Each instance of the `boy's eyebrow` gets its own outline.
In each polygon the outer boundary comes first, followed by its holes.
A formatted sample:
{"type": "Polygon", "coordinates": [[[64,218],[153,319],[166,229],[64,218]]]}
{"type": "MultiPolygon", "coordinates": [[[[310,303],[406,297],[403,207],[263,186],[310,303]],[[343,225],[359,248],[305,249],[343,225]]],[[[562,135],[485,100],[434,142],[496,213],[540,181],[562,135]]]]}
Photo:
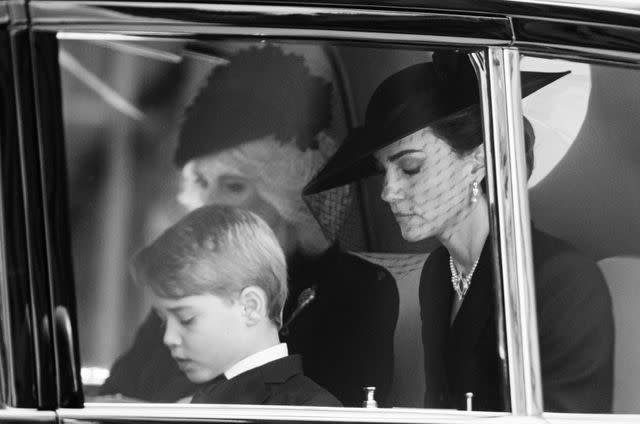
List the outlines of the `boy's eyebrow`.
{"type": "Polygon", "coordinates": [[[182,312],[189,309],[189,307],[187,306],[177,306],[173,307],[165,308],[154,307],[152,308],[156,315],[163,319],[166,315],[166,313],[170,313],[174,314],[182,312]]]}
{"type": "Polygon", "coordinates": [[[173,313],[180,312],[191,309],[191,307],[187,306],[176,306],[172,307],[166,308],[167,311],[173,313]]]}

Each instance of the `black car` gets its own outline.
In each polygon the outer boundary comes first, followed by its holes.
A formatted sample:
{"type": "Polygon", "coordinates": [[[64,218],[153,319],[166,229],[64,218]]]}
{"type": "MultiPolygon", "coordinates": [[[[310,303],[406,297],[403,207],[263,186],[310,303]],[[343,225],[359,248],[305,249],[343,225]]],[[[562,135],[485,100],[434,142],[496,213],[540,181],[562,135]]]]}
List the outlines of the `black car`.
{"type": "MultiPolygon", "coordinates": [[[[388,1],[222,1],[0,0],[0,421],[7,422],[479,422],[637,422],[640,418],[640,330],[637,324],[640,277],[640,101],[640,5],[630,1],[410,0],[388,1]],[[352,141],[357,128],[370,131],[376,89],[402,70],[448,55],[462,56],[473,66],[475,80],[456,95],[473,91],[481,118],[484,183],[489,225],[488,298],[494,315],[481,345],[498,355],[492,364],[447,363],[447,373],[492,367],[498,407],[484,407],[484,394],[447,389],[451,402],[430,402],[426,326],[430,325],[422,268],[441,251],[442,237],[410,238],[399,230],[383,190],[390,177],[349,174],[318,190],[317,180],[338,149],[352,141]],[[280,336],[292,352],[308,358],[304,372],[335,395],[346,407],[226,404],[186,405],[195,389],[177,369],[163,343],[163,330],[148,292],[131,277],[131,257],[191,210],[210,203],[249,207],[284,219],[296,231],[295,248],[283,245],[289,266],[290,295],[280,336]],[[310,95],[266,85],[269,61],[258,59],[236,87],[233,62],[272,49],[298,62],[310,77],[323,81],[323,107],[310,95]],[[540,231],[579,251],[607,285],[595,294],[588,285],[566,286],[566,274],[541,275],[536,263],[546,252],[537,242],[540,231]],[[247,121],[254,118],[269,126],[278,119],[268,101],[256,119],[253,104],[229,101],[244,95],[281,99],[291,117],[316,117],[320,129],[302,146],[300,133],[251,133],[247,121]],[[582,356],[548,360],[549,345],[565,343],[553,329],[566,325],[570,336],[585,334],[572,348],[582,356]],[[189,119],[214,76],[230,79],[211,100],[203,122],[189,119]],[[555,383],[570,391],[581,385],[591,386],[586,397],[550,404],[544,393],[555,383]],[[577,316],[557,302],[579,305],[589,299],[608,309],[603,318],[594,310],[577,316]],[[187,127],[213,147],[191,146],[195,153],[180,147],[187,127]],[[557,73],[557,78],[527,89],[534,72],[557,73]],[[600,355],[605,356],[605,378],[587,380],[600,355]],[[237,133],[217,133],[236,119],[240,143],[225,145],[237,133]],[[544,380],[554,366],[571,376],[560,382],[544,380]],[[536,140],[531,153],[522,147],[530,125],[536,140]],[[554,294],[547,299],[536,290],[548,280],[554,294]],[[532,175],[527,174],[527,152],[535,156],[532,175]],[[341,257],[333,262],[298,259],[329,256],[341,257]],[[332,289],[336,300],[325,304],[322,297],[332,289]],[[255,148],[268,144],[280,152],[255,148]],[[300,276],[307,286],[290,283],[300,276]]],[[[452,296],[454,313],[443,328],[454,328],[458,305],[452,296]]],[[[297,76],[281,74],[283,84],[297,76]]]]}

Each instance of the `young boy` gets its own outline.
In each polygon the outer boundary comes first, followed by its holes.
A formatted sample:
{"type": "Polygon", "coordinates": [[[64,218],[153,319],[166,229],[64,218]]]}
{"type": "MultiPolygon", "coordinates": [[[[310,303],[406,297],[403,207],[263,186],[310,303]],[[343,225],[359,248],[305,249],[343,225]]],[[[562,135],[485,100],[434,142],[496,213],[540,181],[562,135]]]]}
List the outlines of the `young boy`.
{"type": "Polygon", "coordinates": [[[303,374],[300,356],[288,354],[287,345],[279,342],[278,331],[282,324],[282,312],[287,294],[287,273],[284,254],[272,230],[262,219],[249,211],[223,206],[206,206],[192,212],[162,234],[159,238],[136,254],[132,262],[132,271],[135,281],[151,290],[155,309],[165,323],[164,342],[181,369],[193,383],[203,383],[192,398],[191,403],[216,403],[339,406],[340,402],[332,395],[303,374]]]}

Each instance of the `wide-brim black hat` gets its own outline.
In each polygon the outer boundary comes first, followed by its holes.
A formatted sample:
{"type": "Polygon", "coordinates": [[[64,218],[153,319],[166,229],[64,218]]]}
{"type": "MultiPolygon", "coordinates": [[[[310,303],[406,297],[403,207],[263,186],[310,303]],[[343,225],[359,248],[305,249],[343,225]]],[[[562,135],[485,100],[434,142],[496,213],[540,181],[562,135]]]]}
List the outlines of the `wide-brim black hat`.
{"type": "MultiPolygon", "coordinates": [[[[320,171],[306,186],[302,193],[308,195],[331,189],[377,173],[378,169],[372,154],[380,149],[417,131],[449,117],[468,108],[479,107],[479,91],[477,77],[467,54],[448,52],[434,52],[432,62],[416,64],[391,75],[380,84],[372,96],[367,107],[364,125],[352,129],[337,151],[320,171]]],[[[553,73],[539,72],[521,72],[521,89],[523,98],[553,82],[571,71],[553,73]]]]}

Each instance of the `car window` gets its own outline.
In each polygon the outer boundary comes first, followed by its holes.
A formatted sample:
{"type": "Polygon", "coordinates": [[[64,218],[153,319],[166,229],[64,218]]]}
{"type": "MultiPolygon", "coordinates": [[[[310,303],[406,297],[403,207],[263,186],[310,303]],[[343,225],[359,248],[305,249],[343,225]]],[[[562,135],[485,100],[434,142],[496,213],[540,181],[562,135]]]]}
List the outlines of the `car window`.
{"type": "Polygon", "coordinates": [[[589,385],[588,396],[568,412],[597,412],[638,413],[638,366],[633,354],[638,344],[637,317],[635,302],[639,256],[637,238],[640,233],[637,217],[640,205],[636,185],[640,168],[640,151],[634,135],[636,126],[638,69],[537,58],[525,56],[521,64],[546,69],[564,68],[572,72],[543,95],[523,101],[524,115],[539,126],[534,151],[539,173],[530,179],[529,199],[531,211],[537,300],[543,299],[550,285],[564,284],[565,288],[545,307],[538,306],[539,347],[543,362],[541,371],[544,384],[547,374],[557,373],[565,378],[545,387],[544,408],[551,412],[561,410],[571,398],[549,398],[549,392],[561,393],[572,385],[589,385]],[[574,340],[545,368],[544,356],[555,339],[571,336],[574,340]],[[536,237],[545,249],[536,249],[536,237]]]}
{"type": "Polygon", "coordinates": [[[59,47],[73,264],[77,302],[82,379],[87,402],[111,401],[225,403],[271,403],[283,405],[421,407],[508,411],[508,385],[500,352],[500,305],[496,305],[493,251],[494,238],[489,222],[484,149],[478,83],[468,51],[332,42],[158,39],[115,37],[100,39],[60,34],[59,47]],[[264,381],[255,376],[259,368],[280,384],[273,392],[254,394],[264,381]],[[288,294],[270,293],[285,281],[288,294]],[[281,381],[296,377],[295,389],[281,381]],[[254,340],[267,340],[256,350],[254,340]],[[252,334],[264,325],[268,331],[252,334]]]}

